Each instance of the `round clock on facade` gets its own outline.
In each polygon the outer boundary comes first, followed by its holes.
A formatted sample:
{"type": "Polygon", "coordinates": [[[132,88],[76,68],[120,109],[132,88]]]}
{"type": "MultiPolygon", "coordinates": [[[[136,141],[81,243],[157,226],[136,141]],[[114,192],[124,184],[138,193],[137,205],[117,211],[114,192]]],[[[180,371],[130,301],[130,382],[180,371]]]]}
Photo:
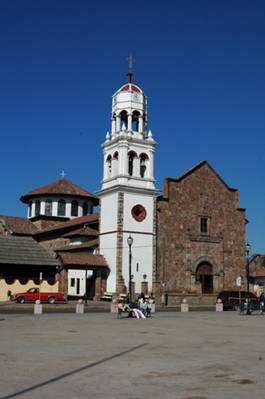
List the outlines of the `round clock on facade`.
{"type": "Polygon", "coordinates": [[[132,208],[131,213],[133,217],[136,221],[140,222],[144,220],[146,216],[146,210],[142,205],[138,204],[132,208]]]}

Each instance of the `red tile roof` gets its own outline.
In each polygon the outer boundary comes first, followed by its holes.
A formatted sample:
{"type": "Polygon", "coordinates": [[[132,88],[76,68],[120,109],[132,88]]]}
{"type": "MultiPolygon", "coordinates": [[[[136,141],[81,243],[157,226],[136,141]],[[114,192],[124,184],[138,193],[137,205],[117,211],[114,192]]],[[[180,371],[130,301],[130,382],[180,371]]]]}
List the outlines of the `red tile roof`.
{"type": "Polygon", "coordinates": [[[261,266],[257,266],[255,270],[256,273],[256,277],[265,277],[265,268],[261,266]]]}
{"type": "Polygon", "coordinates": [[[57,251],[77,251],[81,249],[85,249],[96,248],[98,247],[99,241],[98,239],[94,239],[94,240],[87,241],[81,244],[74,244],[65,245],[65,246],[58,249],[55,250],[57,251]]]}
{"type": "Polygon", "coordinates": [[[98,230],[92,228],[88,226],[87,226],[80,228],[67,233],[61,236],[66,238],[71,237],[73,237],[88,236],[88,237],[93,236],[98,236],[99,233],[98,230]]]}
{"type": "Polygon", "coordinates": [[[17,217],[10,216],[0,215],[0,222],[5,229],[6,227],[6,229],[9,234],[18,235],[33,235],[33,234],[38,232],[39,231],[37,227],[29,220],[27,218],[17,217]]]}
{"type": "Polygon", "coordinates": [[[59,223],[54,226],[47,228],[43,229],[37,233],[35,234],[38,235],[38,236],[63,230],[69,231],[67,230],[75,227],[79,228],[87,223],[93,223],[93,222],[97,223],[99,220],[99,215],[100,214],[96,213],[95,214],[91,214],[73,219],[65,222],[59,223]]]}
{"type": "Polygon", "coordinates": [[[61,178],[53,182],[40,187],[36,189],[21,196],[20,200],[25,203],[28,203],[31,198],[46,195],[73,196],[76,196],[92,200],[97,205],[99,201],[98,198],[89,192],[85,190],[79,186],[66,179],[61,178]]]}
{"type": "Polygon", "coordinates": [[[58,254],[59,256],[62,260],[64,264],[68,266],[73,265],[78,266],[103,267],[108,267],[108,265],[105,259],[102,255],[96,255],[84,253],[72,253],[66,252],[68,253],[59,252],[58,254]]]}

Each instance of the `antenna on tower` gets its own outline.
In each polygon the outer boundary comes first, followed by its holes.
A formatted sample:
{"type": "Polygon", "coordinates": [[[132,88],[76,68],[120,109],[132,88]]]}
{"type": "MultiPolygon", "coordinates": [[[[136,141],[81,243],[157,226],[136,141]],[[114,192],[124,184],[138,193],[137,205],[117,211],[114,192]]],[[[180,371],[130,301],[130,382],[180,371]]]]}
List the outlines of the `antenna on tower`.
{"type": "Polygon", "coordinates": [[[128,83],[132,83],[133,71],[132,73],[133,63],[133,58],[131,54],[130,54],[128,58],[128,74],[127,72],[128,79],[128,83]]]}

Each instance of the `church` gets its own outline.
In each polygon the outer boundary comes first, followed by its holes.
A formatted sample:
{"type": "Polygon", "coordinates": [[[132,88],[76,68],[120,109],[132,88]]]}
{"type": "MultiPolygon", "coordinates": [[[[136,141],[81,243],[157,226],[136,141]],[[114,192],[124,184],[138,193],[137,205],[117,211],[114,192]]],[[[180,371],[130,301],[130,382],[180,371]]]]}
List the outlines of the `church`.
{"type": "Polygon", "coordinates": [[[100,299],[105,292],[131,295],[143,293],[155,295],[156,302],[176,306],[185,297],[196,303],[214,304],[218,292],[224,289],[234,289],[236,277],[245,275],[245,210],[238,207],[238,191],[228,186],[207,161],[202,161],[177,177],[164,179],[162,193],[157,189],[154,172],[156,141],[148,127],[148,116],[147,97],[141,88],[132,81],[133,75],[130,68],[127,81],[112,96],[111,127],[102,144],[103,152],[102,184],[100,190],[94,194],[66,179],[62,175],[60,179],[23,194],[20,199],[27,205],[27,219],[0,215],[0,300],[5,300],[9,291],[21,290],[37,284],[50,289],[61,290],[70,297],[86,297],[90,299],[100,299]],[[29,252],[33,245],[39,255],[30,260],[29,252]],[[94,208],[99,205],[100,213],[94,213],[94,208]],[[18,247],[24,238],[23,251],[18,247]],[[45,259],[50,260],[45,266],[45,259]]]}

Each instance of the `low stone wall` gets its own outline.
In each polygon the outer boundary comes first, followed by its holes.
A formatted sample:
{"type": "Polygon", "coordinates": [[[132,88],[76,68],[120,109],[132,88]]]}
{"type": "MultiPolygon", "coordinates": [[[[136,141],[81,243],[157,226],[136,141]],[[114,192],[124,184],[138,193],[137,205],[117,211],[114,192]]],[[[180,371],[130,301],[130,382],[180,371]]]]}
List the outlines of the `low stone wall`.
{"type": "Polygon", "coordinates": [[[169,294],[165,294],[165,305],[168,306],[180,306],[184,298],[186,298],[188,304],[191,305],[215,305],[216,301],[217,294],[202,295],[200,296],[193,294],[187,294],[171,293],[167,293],[169,294]]]}

